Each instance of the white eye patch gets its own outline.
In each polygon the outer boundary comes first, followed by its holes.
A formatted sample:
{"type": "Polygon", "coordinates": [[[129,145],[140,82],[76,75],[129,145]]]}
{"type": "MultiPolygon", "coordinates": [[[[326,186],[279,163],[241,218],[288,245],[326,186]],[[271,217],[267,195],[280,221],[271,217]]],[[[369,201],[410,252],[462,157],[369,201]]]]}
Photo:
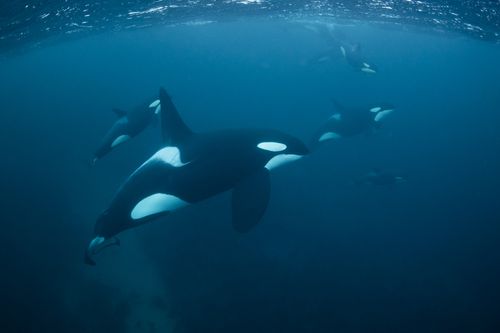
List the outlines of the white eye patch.
{"type": "Polygon", "coordinates": [[[287,145],[283,144],[284,143],[272,142],[262,142],[258,144],[257,147],[263,150],[271,151],[274,152],[278,152],[283,151],[287,149],[287,145]]]}
{"type": "Polygon", "coordinates": [[[377,122],[381,120],[387,116],[389,114],[393,112],[392,108],[387,110],[382,111],[378,113],[377,113],[374,120],[377,122]]]}

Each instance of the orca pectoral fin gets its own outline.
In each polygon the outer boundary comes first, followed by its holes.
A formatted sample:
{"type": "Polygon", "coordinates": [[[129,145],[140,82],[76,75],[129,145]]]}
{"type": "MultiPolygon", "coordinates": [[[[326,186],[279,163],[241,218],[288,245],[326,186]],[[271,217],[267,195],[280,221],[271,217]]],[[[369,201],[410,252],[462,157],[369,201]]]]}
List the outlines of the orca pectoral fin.
{"type": "Polygon", "coordinates": [[[235,230],[239,232],[246,232],[253,228],[260,220],[264,213],[267,207],[270,195],[270,175],[268,169],[263,169],[244,179],[234,187],[232,194],[232,223],[235,230]]]}
{"type": "Polygon", "coordinates": [[[324,63],[331,60],[332,58],[332,54],[334,53],[331,49],[327,49],[327,50],[317,54],[311,58],[307,61],[307,64],[311,65],[324,63]]]}
{"type": "Polygon", "coordinates": [[[119,117],[123,117],[127,115],[127,112],[120,109],[114,108],[111,110],[119,117]]]}

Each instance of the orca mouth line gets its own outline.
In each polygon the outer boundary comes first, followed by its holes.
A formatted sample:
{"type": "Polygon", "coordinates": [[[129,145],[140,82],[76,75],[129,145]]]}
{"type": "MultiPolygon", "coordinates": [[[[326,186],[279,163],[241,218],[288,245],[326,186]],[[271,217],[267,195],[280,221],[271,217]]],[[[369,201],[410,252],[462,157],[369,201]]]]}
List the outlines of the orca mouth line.
{"type": "Polygon", "coordinates": [[[112,246],[120,246],[120,240],[116,237],[114,237],[107,239],[101,236],[96,236],[90,243],[85,252],[84,259],[84,263],[91,266],[95,266],[96,262],[94,261],[93,257],[101,252],[105,249],[112,246]]]}

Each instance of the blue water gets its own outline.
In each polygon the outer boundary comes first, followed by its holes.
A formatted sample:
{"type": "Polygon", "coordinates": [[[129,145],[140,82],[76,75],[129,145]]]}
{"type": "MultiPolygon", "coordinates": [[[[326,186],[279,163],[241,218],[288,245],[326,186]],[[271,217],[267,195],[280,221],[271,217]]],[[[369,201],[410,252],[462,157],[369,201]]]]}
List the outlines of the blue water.
{"type": "MultiPolygon", "coordinates": [[[[127,29],[121,21],[94,32],[67,36],[33,34],[30,38],[2,46],[5,52],[0,61],[0,140],[2,144],[0,183],[1,302],[0,327],[3,332],[499,332],[500,263],[500,131],[500,66],[500,46],[492,39],[448,29],[438,32],[394,22],[376,23],[357,12],[356,20],[274,11],[271,16],[261,14],[265,1],[258,8],[219,20],[213,8],[208,19],[200,8],[189,16],[189,24],[163,24],[162,19],[148,27],[127,29]],[[159,125],[155,125],[90,168],[87,162],[115,118],[112,107],[131,108],[156,93],[161,85],[167,88],[185,121],[197,132],[225,128],[277,128],[307,142],[319,126],[334,112],[331,97],[353,106],[390,102],[397,108],[375,135],[362,135],[325,144],[308,157],[273,172],[271,199],[264,218],[252,232],[240,235],[231,228],[229,194],[223,194],[136,229],[120,234],[122,246],[102,252],[95,267],[83,265],[83,252],[91,237],[95,220],[128,175],[161,146],[159,125]],[[333,23],[347,40],[361,43],[364,55],[378,65],[378,74],[366,75],[347,65],[340,53],[327,62],[312,65],[309,61],[330,46],[312,27],[333,23]],[[374,168],[406,175],[408,182],[389,187],[355,186],[353,180],[374,168]]],[[[498,32],[496,17],[475,23],[498,32]]],[[[16,17],[14,5],[1,19],[16,17]]],[[[495,2],[484,2],[497,14],[495,2]]],[[[140,11],[131,4],[123,10],[140,11]]]]}

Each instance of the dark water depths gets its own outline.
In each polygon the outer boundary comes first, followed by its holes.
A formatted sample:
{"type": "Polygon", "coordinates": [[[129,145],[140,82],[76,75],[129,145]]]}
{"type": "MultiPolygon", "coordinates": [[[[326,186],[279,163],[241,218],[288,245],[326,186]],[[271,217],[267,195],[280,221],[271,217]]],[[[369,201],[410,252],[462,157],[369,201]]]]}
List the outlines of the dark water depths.
{"type": "MultiPolygon", "coordinates": [[[[391,25],[383,27],[359,21],[348,21],[336,26],[350,41],[362,43],[364,55],[378,65],[379,73],[370,76],[353,70],[339,55],[328,62],[313,65],[307,62],[328,47],[326,40],[309,28],[311,22],[282,19],[245,19],[201,25],[158,26],[130,31],[99,29],[99,18],[89,18],[89,24],[104,33],[4,57],[0,63],[0,136],[2,151],[0,182],[1,304],[0,324],[2,332],[499,332],[500,262],[500,175],[499,45],[448,33],[437,36],[391,25]],[[84,267],[82,257],[96,219],[125,178],[160,146],[159,128],[154,126],[89,169],[87,161],[114,119],[111,107],[131,108],[156,92],[161,85],[168,88],[187,123],[197,131],[231,127],[266,127],[280,129],[307,141],[319,125],[333,113],[331,97],[353,106],[389,101],[398,107],[376,135],[359,136],[324,145],[317,152],[272,174],[272,193],[268,211],[258,227],[249,234],[236,234],[231,227],[228,195],[222,195],[120,236],[123,246],[103,252],[96,267],[84,267]],[[375,167],[406,175],[409,182],[393,187],[354,186],[353,180],[375,167]]],[[[38,24],[14,24],[2,41],[4,49],[39,40],[44,22],[37,19],[38,24]],[[11,37],[19,31],[28,31],[26,38],[11,37]]],[[[140,2],[118,6],[114,15],[106,15],[114,25],[124,29],[121,13],[150,8],[140,2]]],[[[491,32],[483,37],[494,40],[498,22],[482,21],[474,23],[491,32]]],[[[281,13],[285,5],[277,2],[265,10],[281,13]]],[[[5,19],[11,20],[19,3],[12,2],[5,19]]],[[[215,2],[209,13],[234,5],[215,2]]],[[[262,11],[267,1],[246,7],[262,11]]],[[[53,24],[67,28],[63,15],[53,24]]],[[[463,8],[475,8],[472,2],[462,2],[463,8]]],[[[47,8],[37,5],[33,10],[43,12],[47,8]]],[[[156,20],[144,15],[146,25],[156,20]]],[[[112,4],[101,2],[102,11],[112,4]]]]}

